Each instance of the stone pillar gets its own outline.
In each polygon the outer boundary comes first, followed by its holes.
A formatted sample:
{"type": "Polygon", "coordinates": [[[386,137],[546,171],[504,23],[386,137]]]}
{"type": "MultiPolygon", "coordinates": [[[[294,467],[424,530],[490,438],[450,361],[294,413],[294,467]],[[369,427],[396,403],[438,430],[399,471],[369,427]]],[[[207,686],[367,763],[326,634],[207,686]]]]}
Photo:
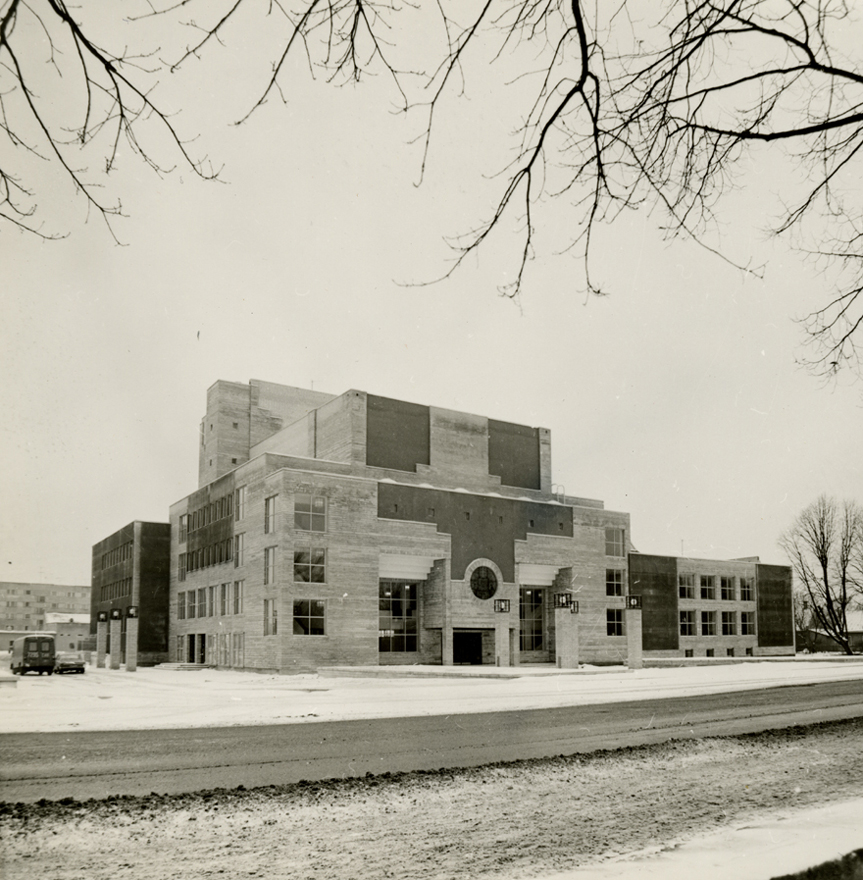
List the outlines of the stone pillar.
{"type": "Polygon", "coordinates": [[[451,563],[450,559],[443,559],[443,575],[444,579],[443,594],[444,599],[442,613],[442,666],[453,666],[453,639],[452,616],[452,596],[451,563]]]}
{"type": "Polygon", "coordinates": [[[117,671],[120,667],[122,648],[122,620],[119,609],[114,609],[112,613],[110,624],[111,651],[110,654],[110,668],[117,671]],[[112,615],[116,612],[116,616],[112,615]]]}
{"type": "Polygon", "coordinates": [[[627,642],[627,666],[632,669],[639,669],[643,667],[642,644],[642,618],[641,597],[629,596],[627,600],[627,607],[625,613],[625,631],[627,642]]]}
{"type": "Polygon", "coordinates": [[[555,607],[554,611],[555,621],[555,656],[557,668],[577,669],[579,663],[579,642],[578,623],[579,617],[578,613],[573,613],[571,607],[555,607]]]}
{"type": "Polygon", "coordinates": [[[136,606],[131,606],[127,609],[126,630],[126,671],[131,672],[136,671],[137,667],[138,645],[138,635],[139,623],[136,606]]]}
{"type": "Polygon", "coordinates": [[[97,624],[97,659],[96,664],[97,668],[105,668],[108,627],[107,616],[103,613],[99,613],[97,624]]]}
{"type": "Polygon", "coordinates": [[[509,614],[501,612],[497,616],[500,618],[496,621],[495,630],[495,661],[497,666],[504,667],[508,667],[512,665],[510,653],[510,635],[509,614]]]}

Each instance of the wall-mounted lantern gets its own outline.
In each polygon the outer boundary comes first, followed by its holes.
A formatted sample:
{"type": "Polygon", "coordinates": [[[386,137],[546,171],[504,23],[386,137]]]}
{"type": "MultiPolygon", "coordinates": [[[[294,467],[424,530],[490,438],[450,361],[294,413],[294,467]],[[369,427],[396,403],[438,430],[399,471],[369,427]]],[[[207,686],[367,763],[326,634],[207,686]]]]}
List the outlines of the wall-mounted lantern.
{"type": "Polygon", "coordinates": [[[496,599],[494,602],[494,611],[502,613],[510,613],[510,599],[496,599]]]}

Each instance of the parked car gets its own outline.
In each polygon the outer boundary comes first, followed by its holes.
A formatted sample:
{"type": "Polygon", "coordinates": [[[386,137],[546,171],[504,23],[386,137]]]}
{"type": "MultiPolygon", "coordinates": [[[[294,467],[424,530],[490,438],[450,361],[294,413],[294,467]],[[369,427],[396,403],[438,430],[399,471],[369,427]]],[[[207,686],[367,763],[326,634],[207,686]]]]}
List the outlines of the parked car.
{"type": "Polygon", "coordinates": [[[69,651],[61,651],[56,653],[54,669],[57,673],[71,672],[75,672],[83,674],[85,671],[85,664],[83,654],[79,652],[69,651]]]}

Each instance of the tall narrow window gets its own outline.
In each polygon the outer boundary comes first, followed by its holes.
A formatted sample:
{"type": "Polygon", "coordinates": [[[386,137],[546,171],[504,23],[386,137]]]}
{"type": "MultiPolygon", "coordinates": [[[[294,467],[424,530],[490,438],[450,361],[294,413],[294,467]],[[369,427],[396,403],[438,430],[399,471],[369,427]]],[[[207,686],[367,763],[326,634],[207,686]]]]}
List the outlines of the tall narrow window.
{"type": "Polygon", "coordinates": [[[379,652],[417,652],[418,593],[419,583],[394,580],[380,580],[379,585],[379,652]]]}
{"type": "Polygon", "coordinates": [[[234,508],[236,521],[243,520],[245,515],[246,491],[246,487],[244,486],[235,490],[235,501],[234,508]]]}
{"type": "Polygon", "coordinates": [[[182,582],[185,581],[186,573],[186,553],[181,553],[178,557],[178,581],[182,582]]]}
{"type": "Polygon", "coordinates": [[[275,579],[276,547],[267,547],[264,551],[264,565],[263,582],[265,585],[273,583],[275,579]]]}
{"type": "Polygon", "coordinates": [[[220,604],[219,608],[221,617],[230,614],[230,583],[222,583],[220,586],[220,604]]]}
{"type": "Polygon", "coordinates": [[[701,634],[704,636],[716,636],[716,629],[715,612],[709,611],[701,611],[701,634]]]}
{"type": "Polygon", "coordinates": [[[618,569],[606,569],[606,596],[623,596],[623,571],[618,569]]]}
{"type": "Polygon", "coordinates": [[[269,534],[275,532],[276,526],[276,496],[271,496],[265,499],[264,505],[264,533],[269,534]]]}
{"type": "Polygon", "coordinates": [[[244,565],[244,534],[239,534],[234,537],[234,566],[237,567],[244,565]]]}
{"type": "Polygon", "coordinates": [[[243,613],[244,597],[244,580],[239,580],[234,582],[233,601],[233,613],[236,615],[243,613]]]}
{"type": "Polygon", "coordinates": [[[325,532],[327,528],[327,505],[325,496],[298,492],[295,496],[294,505],[294,525],[296,529],[307,531],[325,532]]]}
{"type": "Polygon", "coordinates": [[[179,542],[183,543],[187,540],[188,526],[188,515],[184,514],[179,517],[179,542]]]}
{"type": "Polygon", "coordinates": [[[206,604],[207,592],[206,588],[198,588],[198,599],[197,601],[198,609],[197,613],[198,617],[206,617],[206,604]]]}
{"type": "Polygon", "coordinates": [[[622,528],[608,527],[605,530],[605,554],[608,556],[622,557],[625,555],[624,550],[624,531],[622,528]]]}
{"type": "Polygon", "coordinates": [[[711,575],[711,576],[700,575],[700,595],[701,599],[712,600],[716,598],[715,589],[715,577],[711,575]]]}
{"type": "Polygon", "coordinates": [[[755,616],[754,612],[741,612],[741,635],[755,635],[755,616]]]}
{"type": "Polygon", "coordinates": [[[680,574],[678,577],[678,584],[679,598],[688,599],[695,599],[695,574],[680,574]]]}
{"type": "Polygon", "coordinates": [[[177,594],[177,614],[178,620],[184,620],[186,617],[186,595],[184,591],[177,594]]]}
{"type": "Polygon", "coordinates": [[[264,636],[276,635],[278,629],[276,599],[263,599],[264,613],[264,636]]]}
{"type": "Polygon", "coordinates": [[[187,592],[187,619],[193,619],[197,616],[196,605],[196,601],[197,591],[193,589],[187,592]]]}
{"type": "Polygon", "coordinates": [[[754,597],[754,579],[750,577],[740,577],[740,601],[753,601],[754,597]]]}
{"type": "Polygon", "coordinates": [[[207,617],[215,616],[216,612],[216,585],[208,586],[207,607],[207,617]]]}
{"type": "Polygon", "coordinates": [[[722,600],[735,600],[736,596],[735,584],[735,580],[733,576],[720,576],[720,594],[722,600]]]}
{"type": "Polygon", "coordinates": [[[532,588],[521,588],[519,592],[519,607],[520,629],[519,639],[521,651],[534,651],[543,649],[543,589],[532,588]]]}

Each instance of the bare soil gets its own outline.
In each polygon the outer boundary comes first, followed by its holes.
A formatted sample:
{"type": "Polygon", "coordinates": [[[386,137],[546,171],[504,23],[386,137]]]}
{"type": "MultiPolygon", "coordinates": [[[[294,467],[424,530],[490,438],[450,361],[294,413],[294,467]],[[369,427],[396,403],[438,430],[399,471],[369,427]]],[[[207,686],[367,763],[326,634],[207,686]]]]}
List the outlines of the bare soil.
{"type": "Polygon", "coordinates": [[[249,790],[216,790],[186,795],[0,805],[0,875],[6,880],[67,880],[276,877],[307,880],[402,877],[423,880],[536,877],[648,849],[669,848],[695,836],[780,810],[801,809],[858,796],[863,789],[863,719],[737,737],[691,740],[583,755],[484,766],[476,769],[407,773],[249,790]]]}

